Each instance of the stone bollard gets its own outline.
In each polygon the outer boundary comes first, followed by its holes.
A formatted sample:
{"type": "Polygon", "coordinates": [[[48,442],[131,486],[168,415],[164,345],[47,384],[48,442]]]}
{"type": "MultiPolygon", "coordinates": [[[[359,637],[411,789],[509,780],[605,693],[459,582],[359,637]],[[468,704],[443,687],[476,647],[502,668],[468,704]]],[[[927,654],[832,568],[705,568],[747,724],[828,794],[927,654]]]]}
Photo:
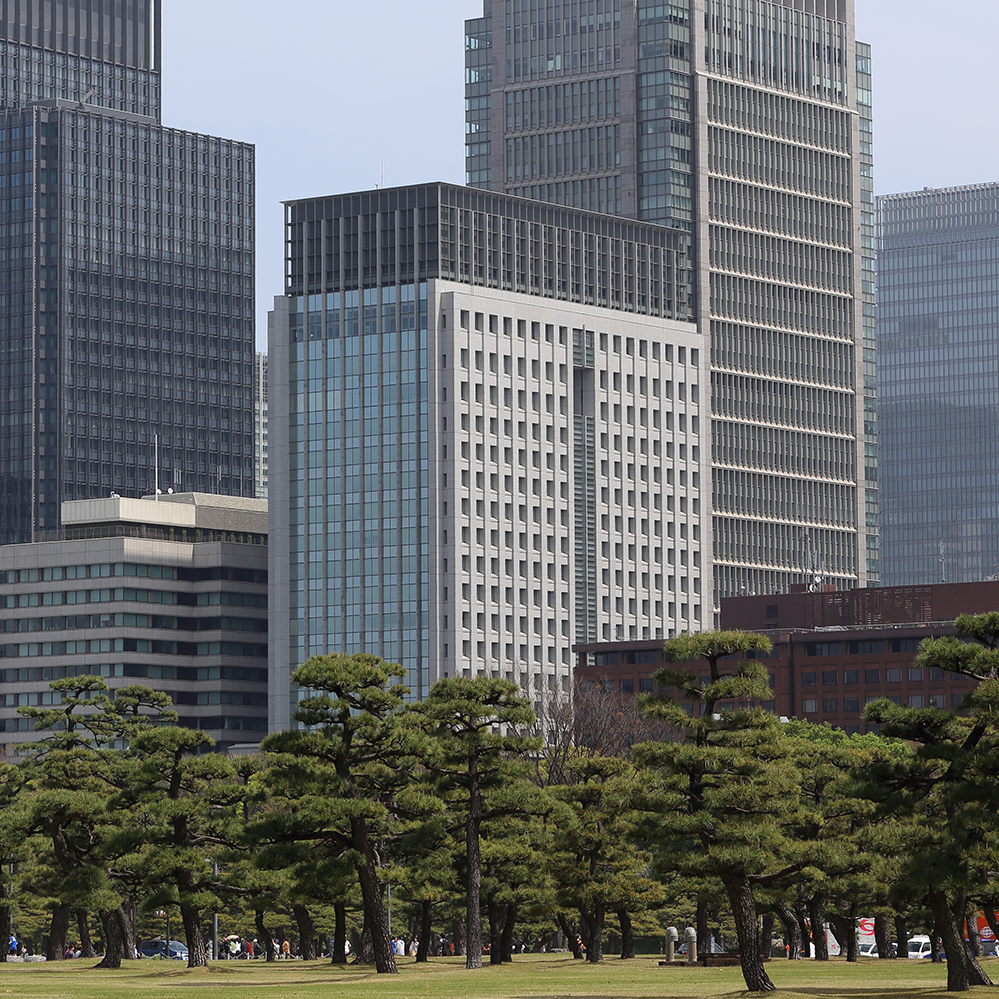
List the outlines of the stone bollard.
{"type": "Polygon", "coordinates": [[[697,933],[695,927],[687,927],[685,930],[685,939],[687,946],[687,962],[689,966],[697,963],[697,933]]]}

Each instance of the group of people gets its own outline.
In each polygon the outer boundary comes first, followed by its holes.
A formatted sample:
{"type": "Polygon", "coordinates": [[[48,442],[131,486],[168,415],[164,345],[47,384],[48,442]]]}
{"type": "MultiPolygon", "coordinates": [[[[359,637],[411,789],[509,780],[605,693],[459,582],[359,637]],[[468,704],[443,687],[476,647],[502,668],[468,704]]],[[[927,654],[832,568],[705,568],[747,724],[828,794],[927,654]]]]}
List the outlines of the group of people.
{"type": "MultiPolygon", "coordinates": [[[[405,941],[400,937],[392,938],[392,945],[393,953],[398,956],[405,956],[407,952],[405,941]]],[[[419,940],[415,938],[411,941],[409,948],[409,956],[415,957],[419,947],[419,940]]]]}
{"type": "MultiPolygon", "coordinates": [[[[254,959],[266,956],[263,948],[256,938],[249,940],[234,936],[227,939],[220,944],[220,959],[254,959]]],[[[271,944],[276,958],[283,959],[290,959],[293,955],[290,941],[286,938],[280,941],[272,939],[271,944]]]]}

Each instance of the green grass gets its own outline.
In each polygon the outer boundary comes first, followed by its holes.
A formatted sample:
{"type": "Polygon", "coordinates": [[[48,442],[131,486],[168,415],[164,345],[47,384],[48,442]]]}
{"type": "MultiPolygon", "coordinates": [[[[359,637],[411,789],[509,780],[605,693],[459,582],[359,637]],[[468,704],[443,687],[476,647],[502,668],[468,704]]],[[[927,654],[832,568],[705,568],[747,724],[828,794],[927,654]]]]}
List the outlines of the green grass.
{"type": "MultiPolygon", "coordinates": [[[[376,976],[369,968],[335,968],[321,962],[223,962],[190,972],[180,963],[155,961],[127,962],[119,972],[93,971],[94,961],[0,965],[0,999],[7,995],[25,999],[133,999],[139,992],[147,999],[219,999],[331,999],[529,999],[533,997],[633,999],[728,999],[746,992],[739,968],[709,969],[661,968],[656,957],[641,957],[629,962],[610,957],[599,966],[588,966],[563,954],[518,957],[512,966],[488,967],[478,972],[466,972],[461,959],[436,960],[420,967],[410,959],[401,959],[399,976],[376,976]]],[[[796,999],[925,999],[946,994],[946,968],[926,961],[862,959],[856,966],[836,958],[828,963],[773,961],[766,968],[783,996],[796,999]]],[[[984,965],[991,976],[999,978],[999,962],[992,958],[984,965]]]]}

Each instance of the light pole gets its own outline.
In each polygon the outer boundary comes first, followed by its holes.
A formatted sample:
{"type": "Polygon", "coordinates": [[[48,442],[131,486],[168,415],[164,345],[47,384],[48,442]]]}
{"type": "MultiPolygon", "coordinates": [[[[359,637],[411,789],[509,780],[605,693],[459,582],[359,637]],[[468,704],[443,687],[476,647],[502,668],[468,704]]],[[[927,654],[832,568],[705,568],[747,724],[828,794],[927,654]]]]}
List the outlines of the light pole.
{"type": "MultiPolygon", "coordinates": [[[[212,956],[213,960],[219,960],[218,941],[218,911],[213,912],[212,934],[213,938],[212,948],[212,956]]],[[[213,859],[212,865],[213,869],[213,879],[217,884],[218,874],[218,861],[213,859]]]]}

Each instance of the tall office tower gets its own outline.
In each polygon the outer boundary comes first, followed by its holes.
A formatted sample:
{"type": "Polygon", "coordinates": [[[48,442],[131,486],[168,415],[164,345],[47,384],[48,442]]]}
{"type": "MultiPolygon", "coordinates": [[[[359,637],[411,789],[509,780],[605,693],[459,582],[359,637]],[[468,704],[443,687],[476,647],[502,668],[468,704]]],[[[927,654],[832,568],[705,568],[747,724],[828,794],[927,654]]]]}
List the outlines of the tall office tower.
{"type": "Polygon", "coordinates": [[[254,454],[255,494],[258,499],[266,499],[268,495],[268,365],[266,353],[257,353],[255,364],[255,409],[254,454]]]}
{"type": "Polygon", "coordinates": [[[887,585],[919,585],[940,582],[970,582],[994,577],[999,570],[999,421],[999,360],[995,336],[999,325],[999,183],[878,197],[878,323],[883,565],[887,585]]]}
{"type": "Polygon", "coordinates": [[[116,493],[135,496],[162,488],[253,496],[254,224],[254,154],[250,145],[163,127],[160,123],[160,0],[8,0],[0,8],[0,384],[0,543],[26,542],[59,530],[61,502],[116,493]]]}
{"type": "Polygon", "coordinates": [[[692,266],[684,290],[711,347],[715,609],[723,597],[749,592],[776,592],[817,573],[841,588],[877,581],[877,510],[873,322],[873,209],[869,48],[854,42],[853,0],[553,0],[545,6],[529,0],[484,0],[484,16],[466,23],[466,179],[471,186],[660,223],[686,241],[692,266]]]}
{"type": "Polygon", "coordinates": [[[568,689],[575,641],[696,630],[711,609],[702,590],[711,521],[701,513],[709,488],[701,409],[708,362],[680,286],[687,264],[681,238],[671,229],[442,184],[436,184],[289,203],[287,295],[277,299],[270,327],[271,439],[282,443],[270,454],[271,728],[287,728],[294,700],[288,672],[311,655],[334,651],[375,653],[405,665],[414,696],[423,697],[440,676],[483,675],[512,679],[538,699],[568,689]]]}

